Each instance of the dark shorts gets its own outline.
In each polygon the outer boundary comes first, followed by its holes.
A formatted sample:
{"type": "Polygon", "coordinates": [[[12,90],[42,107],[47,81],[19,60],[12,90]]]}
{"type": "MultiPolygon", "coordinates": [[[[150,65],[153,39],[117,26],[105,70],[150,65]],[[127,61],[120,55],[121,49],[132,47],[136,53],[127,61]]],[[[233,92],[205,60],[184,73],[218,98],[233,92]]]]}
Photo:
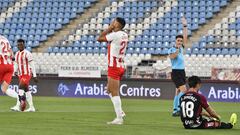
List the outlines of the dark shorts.
{"type": "Polygon", "coordinates": [[[209,118],[203,118],[202,121],[201,125],[200,125],[196,127],[187,127],[185,126],[186,129],[213,129],[220,128],[221,124],[221,122],[220,121],[209,118]]]}
{"type": "Polygon", "coordinates": [[[174,83],[177,89],[178,88],[181,86],[186,84],[186,77],[185,70],[178,70],[174,69],[173,71],[172,69],[171,78],[174,83]]]}

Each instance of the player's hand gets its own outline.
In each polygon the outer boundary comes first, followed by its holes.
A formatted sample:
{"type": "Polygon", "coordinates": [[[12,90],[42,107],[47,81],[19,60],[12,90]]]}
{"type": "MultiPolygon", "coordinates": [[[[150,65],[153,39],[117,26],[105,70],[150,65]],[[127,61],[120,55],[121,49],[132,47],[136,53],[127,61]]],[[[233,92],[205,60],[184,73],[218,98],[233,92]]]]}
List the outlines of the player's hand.
{"type": "Polygon", "coordinates": [[[178,48],[177,46],[176,51],[175,53],[179,53],[179,46],[178,48]]]}
{"type": "Polygon", "coordinates": [[[187,26],[187,21],[185,17],[183,16],[181,19],[182,24],[183,26],[187,26]]]}
{"type": "Polygon", "coordinates": [[[220,121],[221,120],[221,116],[219,114],[217,119],[220,121]]]}
{"type": "Polygon", "coordinates": [[[37,77],[33,77],[34,82],[37,83],[38,83],[38,81],[37,77]]]}
{"type": "Polygon", "coordinates": [[[114,28],[114,22],[113,22],[109,25],[108,29],[112,31],[114,28]]]}
{"type": "Polygon", "coordinates": [[[216,116],[218,117],[212,117],[212,119],[216,121],[220,121],[221,120],[221,116],[219,115],[216,116]]]}

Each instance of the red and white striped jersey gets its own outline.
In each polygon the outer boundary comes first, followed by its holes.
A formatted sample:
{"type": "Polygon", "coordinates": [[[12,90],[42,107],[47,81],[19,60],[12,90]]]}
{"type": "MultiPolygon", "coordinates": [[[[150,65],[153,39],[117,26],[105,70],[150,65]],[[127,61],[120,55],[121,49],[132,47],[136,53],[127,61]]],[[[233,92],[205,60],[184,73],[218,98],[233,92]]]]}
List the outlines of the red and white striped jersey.
{"type": "Polygon", "coordinates": [[[30,64],[29,64],[33,59],[31,52],[27,51],[29,50],[24,49],[24,50],[20,52],[19,50],[15,55],[15,61],[17,65],[18,74],[19,76],[24,75],[32,75],[32,72],[30,64]]]}
{"type": "Polygon", "coordinates": [[[108,66],[111,67],[123,67],[123,60],[126,50],[128,41],[128,37],[127,33],[126,33],[122,31],[116,31],[118,32],[113,32],[107,35],[106,36],[106,40],[109,42],[108,47],[108,66]]]}
{"type": "Polygon", "coordinates": [[[10,44],[8,40],[8,39],[3,36],[0,35],[0,64],[13,64],[12,59],[12,52],[10,44]]]}

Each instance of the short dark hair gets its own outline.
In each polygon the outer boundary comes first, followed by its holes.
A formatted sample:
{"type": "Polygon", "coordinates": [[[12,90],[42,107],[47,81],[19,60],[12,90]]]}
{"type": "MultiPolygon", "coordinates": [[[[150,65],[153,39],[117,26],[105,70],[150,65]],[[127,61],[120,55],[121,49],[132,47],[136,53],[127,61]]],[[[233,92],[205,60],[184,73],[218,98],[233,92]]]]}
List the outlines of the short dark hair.
{"type": "Polygon", "coordinates": [[[18,39],[17,42],[21,42],[25,43],[25,40],[22,39],[18,39]]]}
{"type": "Polygon", "coordinates": [[[192,77],[188,78],[188,84],[190,88],[194,88],[198,85],[196,84],[201,84],[201,79],[197,76],[190,76],[192,77]]]}
{"type": "Polygon", "coordinates": [[[177,34],[176,39],[178,38],[182,38],[183,40],[183,35],[178,35],[177,34]]]}
{"type": "Polygon", "coordinates": [[[124,19],[125,18],[118,17],[116,18],[117,22],[119,22],[120,23],[122,27],[121,28],[123,29],[125,27],[126,23],[124,19]]]}

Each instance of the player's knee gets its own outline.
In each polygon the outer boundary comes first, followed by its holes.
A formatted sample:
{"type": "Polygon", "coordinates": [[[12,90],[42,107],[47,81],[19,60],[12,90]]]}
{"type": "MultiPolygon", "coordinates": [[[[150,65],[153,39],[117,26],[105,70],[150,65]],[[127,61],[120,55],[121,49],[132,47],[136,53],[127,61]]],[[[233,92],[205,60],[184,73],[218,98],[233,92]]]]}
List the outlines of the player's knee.
{"type": "Polygon", "coordinates": [[[6,93],[6,89],[2,88],[1,87],[1,91],[5,94],[6,93]]]}
{"type": "Polygon", "coordinates": [[[23,89],[25,91],[29,90],[28,89],[26,85],[22,83],[22,84],[19,85],[19,89],[23,89]]]}

